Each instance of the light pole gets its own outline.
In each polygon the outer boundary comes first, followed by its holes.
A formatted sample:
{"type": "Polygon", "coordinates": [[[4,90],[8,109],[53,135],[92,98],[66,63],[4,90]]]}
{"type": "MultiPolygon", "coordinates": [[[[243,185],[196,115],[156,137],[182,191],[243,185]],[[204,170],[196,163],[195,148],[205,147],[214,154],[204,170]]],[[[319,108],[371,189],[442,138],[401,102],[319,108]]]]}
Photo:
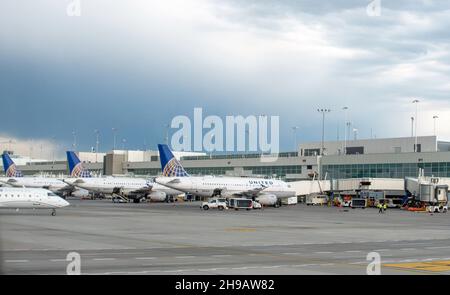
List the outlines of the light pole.
{"type": "Polygon", "coordinates": [[[344,115],[344,141],[343,152],[344,156],[346,154],[347,142],[347,133],[348,109],[349,109],[346,105],[343,109],[345,114],[344,115]]]}
{"type": "Polygon", "coordinates": [[[113,127],[112,129],[113,135],[113,150],[117,149],[116,148],[116,136],[117,128],[113,127]]]}
{"type": "Polygon", "coordinates": [[[297,151],[297,129],[299,129],[299,127],[297,126],[293,126],[292,129],[293,129],[294,143],[294,151],[297,151]]]}
{"type": "Polygon", "coordinates": [[[355,128],[353,129],[354,137],[355,142],[357,139],[358,129],[355,128]]]}
{"type": "Polygon", "coordinates": [[[324,142],[325,124],[325,117],[326,113],[328,113],[332,111],[329,109],[317,109],[318,112],[322,114],[322,140],[321,151],[321,155],[325,154],[324,153],[324,142]]]}
{"type": "Polygon", "coordinates": [[[420,100],[416,99],[412,101],[413,105],[414,103],[416,107],[415,114],[415,139],[414,152],[417,152],[418,150],[417,145],[418,147],[418,136],[417,132],[418,116],[418,105],[419,101],[420,100]]]}
{"type": "Polygon", "coordinates": [[[72,147],[73,145],[73,150],[76,151],[77,144],[76,131],[72,131],[73,138],[73,142],[72,147]]]}
{"type": "Polygon", "coordinates": [[[96,135],[96,151],[95,149],[96,155],[96,164],[98,161],[98,157],[99,141],[99,130],[97,129],[95,129],[94,132],[96,135]]]}
{"type": "Polygon", "coordinates": [[[434,117],[433,115],[434,123],[434,136],[436,136],[437,135],[436,130],[436,122],[439,117],[436,115],[434,117]]]}
{"type": "Polygon", "coordinates": [[[122,139],[122,149],[125,150],[126,139],[124,139],[126,138],[122,139]]]}
{"type": "Polygon", "coordinates": [[[52,160],[54,166],[55,163],[55,136],[53,136],[51,137],[52,141],[52,160]]]}
{"type": "Polygon", "coordinates": [[[414,118],[412,115],[411,120],[411,137],[414,137],[414,118]]]}

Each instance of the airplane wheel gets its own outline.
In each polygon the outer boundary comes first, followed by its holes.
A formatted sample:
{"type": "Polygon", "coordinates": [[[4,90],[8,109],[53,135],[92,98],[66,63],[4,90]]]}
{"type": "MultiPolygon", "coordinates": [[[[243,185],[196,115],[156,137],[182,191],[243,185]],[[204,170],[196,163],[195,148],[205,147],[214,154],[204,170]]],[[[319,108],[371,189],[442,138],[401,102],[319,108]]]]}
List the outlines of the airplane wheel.
{"type": "Polygon", "coordinates": [[[51,214],[51,216],[55,216],[56,215],[56,211],[54,209],[51,214]]]}

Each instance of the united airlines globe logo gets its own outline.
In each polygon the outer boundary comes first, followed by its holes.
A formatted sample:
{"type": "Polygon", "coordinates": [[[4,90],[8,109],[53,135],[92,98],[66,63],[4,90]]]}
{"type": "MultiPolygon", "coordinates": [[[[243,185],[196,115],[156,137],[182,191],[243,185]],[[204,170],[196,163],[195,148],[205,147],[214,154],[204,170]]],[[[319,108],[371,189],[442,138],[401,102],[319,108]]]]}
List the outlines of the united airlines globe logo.
{"type": "Polygon", "coordinates": [[[7,177],[23,177],[23,175],[21,171],[17,169],[15,164],[13,164],[7,169],[6,173],[7,177]]]}
{"type": "Polygon", "coordinates": [[[91,175],[89,171],[83,168],[82,163],[78,163],[73,169],[71,175],[71,177],[79,177],[84,178],[91,177],[91,175]]]}
{"type": "Polygon", "coordinates": [[[173,176],[177,177],[184,176],[189,176],[181,165],[176,158],[172,158],[166,165],[164,168],[163,172],[163,176],[173,176]]]}

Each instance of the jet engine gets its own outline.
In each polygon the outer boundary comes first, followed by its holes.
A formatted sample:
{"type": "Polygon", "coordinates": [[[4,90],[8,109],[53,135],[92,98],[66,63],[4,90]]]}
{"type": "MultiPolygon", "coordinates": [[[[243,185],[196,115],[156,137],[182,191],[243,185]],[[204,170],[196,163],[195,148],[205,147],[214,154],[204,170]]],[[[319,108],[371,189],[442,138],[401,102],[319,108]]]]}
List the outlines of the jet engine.
{"type": "Polygon", "coordinates": [[[265,194],[258,196],[256,199],[261,205],[266,206],[274,206],[277,204],[277,200],[278,200],[276,195],[270,194],[265,194]]]}
{"type": "Polygon", "coordinates": [[[154,191],[150,193],[146,196],[153,202],[162,202],[166,200],[167,196],[166,192],[154,191]]]}

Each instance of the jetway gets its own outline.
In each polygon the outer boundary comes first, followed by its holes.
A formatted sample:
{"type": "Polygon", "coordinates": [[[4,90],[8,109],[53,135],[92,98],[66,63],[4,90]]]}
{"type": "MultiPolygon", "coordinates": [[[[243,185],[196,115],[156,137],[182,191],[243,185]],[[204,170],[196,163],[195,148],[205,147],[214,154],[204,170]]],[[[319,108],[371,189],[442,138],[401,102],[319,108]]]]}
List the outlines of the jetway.
{"type": "Polygon", "coordinates": [[[443,203],[447,203],[448,197],[450,178],[428,177],[420,177],[418,178],[406,178],[404,182],[405,184],[405,190],[412,196],[419,201],[431,204],[443,203]]]}
{"type": "Polygon", "coordinates": [[[362,190],[385,191],[404,191],[404,179],[386,178],[356,178],[354,179],[333,179],[331,182],[331,190],[335,192],[350,191],[362,190]]]}
{"type": "Polygon", "coordinates": [[[396,192],[400,195],[404,195],[405,185],[405,179],[380,178],[354,178],[350,179],[317,180],[309,180],[289,182],[291,186],[296,192],[297,197],[306,195],[332,191],[335,192],[362,191],[360,190],[375,191],[383,191],[396,192]]]}
{"type": "Polygon", "coordinates": [[[330,191],[331,185],[331,184],[330,180],[302,180],[304,181],[299,181],[289,182],[288,184],[296,191],[296,195],[299,196],[303,196],[311,194],[316,194],[324,192],[330,191]]]}

